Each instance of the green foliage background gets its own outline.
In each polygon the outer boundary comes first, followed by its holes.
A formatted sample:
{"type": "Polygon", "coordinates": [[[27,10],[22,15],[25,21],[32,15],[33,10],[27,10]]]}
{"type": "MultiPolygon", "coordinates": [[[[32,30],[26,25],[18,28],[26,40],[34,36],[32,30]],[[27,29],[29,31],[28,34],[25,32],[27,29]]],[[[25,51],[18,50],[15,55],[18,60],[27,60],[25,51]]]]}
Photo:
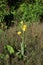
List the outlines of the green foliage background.
{"type": "MultiPolygon", "coordinates": [[[[13,6],[9,7],[7,3],[7,0],[0,0],[0,22],[2,22],[4,18],[5,15],[7,14],[7,15],[11,12],[14,16],[15,20],[20,21],[21,20],[28,21],[32,21],[30,22],[34,21],[38,21],[40,18],[41,13],[43,16],[43,4],[42,0],[31,0],[33,1],[29,0],[23,0],[23,1],[17,9],[15,9],[15,6],[13,6]],[[34,1],[35,1],[35,2],[34,3],[34,1]]],[[[19,3],[19,0],[18,1],[19,3]]],[[[9,2],[9,4],[10,4],[10,3],[9,2]]],[[[19,5],[19,4],[18,3],[18,5],[19,5]]]]}
{"type": "Polygon", "coordinates": [[[7,9],[7,5],[5,0],[0,0],[0,22],[2,22],[4,18],[5,15],[8,14],[7,9]]]}

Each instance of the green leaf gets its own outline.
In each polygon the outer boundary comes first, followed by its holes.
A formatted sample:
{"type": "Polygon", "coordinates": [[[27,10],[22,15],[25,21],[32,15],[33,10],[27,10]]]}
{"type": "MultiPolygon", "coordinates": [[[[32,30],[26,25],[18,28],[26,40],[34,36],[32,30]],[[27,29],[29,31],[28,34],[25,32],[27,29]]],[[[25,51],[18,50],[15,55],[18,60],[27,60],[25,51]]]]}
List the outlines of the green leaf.
{"type": "Polygon", "coordinates": [[[6,46],[7,48],[9,53],[12,54],[14,53],[14,50],[12,46],[8,45],[6,46]]]}
{"type": "Polygon", "coordinates": [[[22,41],[21,46],[21,54],[24,55],[25,47],[25,45],[22,41]]]}

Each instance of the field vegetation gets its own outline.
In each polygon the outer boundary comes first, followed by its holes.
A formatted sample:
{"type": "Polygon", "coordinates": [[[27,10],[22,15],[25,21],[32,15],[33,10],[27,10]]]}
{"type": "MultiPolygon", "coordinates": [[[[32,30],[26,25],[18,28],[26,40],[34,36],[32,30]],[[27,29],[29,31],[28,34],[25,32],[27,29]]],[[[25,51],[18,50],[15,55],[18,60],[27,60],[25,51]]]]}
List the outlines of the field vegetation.
{"type": "Polygon", "coordinates": [[[0,0],[0,65],[43,65],[43,0],[0,0]]]}

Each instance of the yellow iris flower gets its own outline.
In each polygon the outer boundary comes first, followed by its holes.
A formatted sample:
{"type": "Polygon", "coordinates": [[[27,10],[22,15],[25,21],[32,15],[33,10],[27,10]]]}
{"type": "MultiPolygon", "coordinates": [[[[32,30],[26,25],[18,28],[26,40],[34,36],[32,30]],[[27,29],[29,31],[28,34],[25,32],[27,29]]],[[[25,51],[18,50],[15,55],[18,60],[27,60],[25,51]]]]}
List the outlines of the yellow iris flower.
{"type": "Polygon", "coordinates": [[[17,34],[20,35],[21,33],[21,31],[18,31],[17,34]]]}
{"type": "Polygon", "coordinates": [[[27,26],[25,25],[23,25],[22,30],[25,31],[26,31],[27,26]]]}
{"type": "Polygon", "coordinates": [[[19,22],[22,24],[23,24],[23,21],[19,22]]]}

